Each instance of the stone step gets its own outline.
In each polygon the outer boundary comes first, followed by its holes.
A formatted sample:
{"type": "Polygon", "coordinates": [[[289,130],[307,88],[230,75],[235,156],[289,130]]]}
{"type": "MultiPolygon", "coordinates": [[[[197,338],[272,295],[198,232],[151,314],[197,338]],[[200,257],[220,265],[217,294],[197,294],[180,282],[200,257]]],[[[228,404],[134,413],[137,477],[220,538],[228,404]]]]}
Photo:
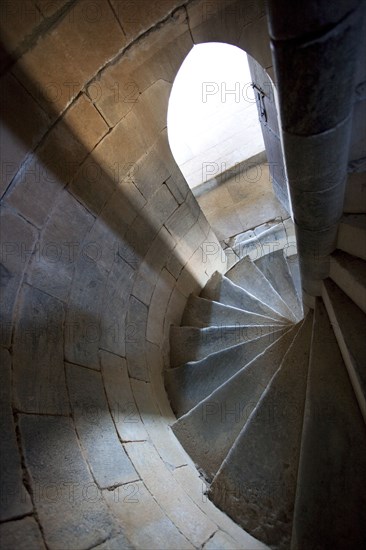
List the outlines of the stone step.
{"type": "Polygon", "coordinates": [[[302,289],[300,269],[299,260],[297,253],[292,255],[286,256],[286,260],[287,266],[291,275],[296,292],[297,296],[301,308],[302,310],[302,289]]]}
{"type": "Polygon", "coordinates": [[[236,438],[265,389],[268,383],[280,365],[283,357],[298,329],[298,325],[296,325],[238,372],[198,404],[188,413],[181,417],[172,427],[175,434],[191,458],[204,473],[208,479],[212,479],[218,470],[234,442],[236,438]]]}
{"type": "Polygon", "coordinates": [[[346,187],[345,197],[343,211],[344,209],[344,213],[357,214],[361,213],[366,214],[366,176],[365,172],[361,173],[352,173],[348,175],[348,179],[346,187]]]}
{"type": "Polygon", "coordinates": [[[323,282],[322,292],[322,296],[345,363],[362,414],[366,423],[366,341],[365,337],[366,319],[366,314],[329,278],[323,282]]]}
{"type": "Polygon", "coordinates": [[[245,425],[211,485],[209,494],[214,503],[259,540],[273,548],[288,549],[292,530],[292,517],[294,504],[305,400],[313,313],[309,313],[302,324],[284,358],[280,368],[273,377],[245,425]]]}
{"type": "Polygon", "coordinates": [[[253,295],[259,297],[264,304],[283,317],[296,322],[296,319],[292,312],[287,305],[278,294],[264,275],[251,259],[248,256],[243,258],[224,275],[235,284],[253,295]]]}
{"type": "Polygon", "coordinates": [[[268,347],[285,333],[289,328],[284,328],[255,339],[212,354],[202,360],[194,362],[189,362],[181,366],[165,371],[165,380],[167,391],[171,401],[171,405],[177,417],[184,415],[223,384],[268,347]]]}
{"type": "Polygon", "coordinates": [[[170,329],[170,367],[177,367],[191,361],[198,361],[212,354],[239,344],[253,340],[265,335],[269,335],[279,330],[280,325],[240,325],[217,327],[209,327],[201,328],[186,326],[176,326],[172,325],[170,329]]]}
{"type": "Polygon", "coordinates": [[[214,326],[219,327],[238,325],[268,325],[279,324],[283,324],[269,317],[242,310],[237,308],[225,305],[214,301],[192,295],[188,299],[187,304],[182,317],[182,325],[200,327],[214,326]]]}
{"type": "Polygon", "coordinates": [[[272,222],[256,228],[253,231],[245,233],[236,237],[235,242],[230,245],[239,259],[248,256],[254,261],[261,257],[270,253],[276,250],[284,249],[290,249],[296,251],[296,242],[293,221],[289,219],[282,222],[273,224],[272,222]]]}
{"type": "Polygon", "coordinates": [[[294,314],[299,321],[303,315],[302,311],[292,277],[282,250],[278,250],[269,255],[264,256],[256,261],[257,266],[269,281],[274,288],[294,313],[294,314]]]}
{"type": "Polygon", "coordinates": [[[289,320],[281,316],[272,309],[266,305],[260,300],[251,294],[235,284],[219,272],[215,272],[202,290],[200,296],[204,298],[213,300],[229,306],[236,307],[245,311],[250,311],[261,315],[265,315],[283,323],[289,322],[287,321],[289,320]]]}
{"type": "Polygon", "coordinates": [[[330,270],[329,276],[366,314],[366,262],[358,258],[340,250],[337,250],[331,255],[330,270]]]}
{"type": "Polygon", "coordinates": [[[352,255],[360,258],[366,261],[366,214],[359,214],[357,215],[347,215],[343,217],[339,226],[338,231],[337,248],[342,250],[352,255]]]}
{"type": "Polygon", "coordinates": [[[311,548],[331,548],[335,550],[341,550],[345,548],[360,549],[365,547],[366,503],[365,493],[359,488],[366,487],[366,430],[338,345],[322,300],[318,299],[316,303],[306,403],[295,507],[291,549],[296,550],[311,548]]]}

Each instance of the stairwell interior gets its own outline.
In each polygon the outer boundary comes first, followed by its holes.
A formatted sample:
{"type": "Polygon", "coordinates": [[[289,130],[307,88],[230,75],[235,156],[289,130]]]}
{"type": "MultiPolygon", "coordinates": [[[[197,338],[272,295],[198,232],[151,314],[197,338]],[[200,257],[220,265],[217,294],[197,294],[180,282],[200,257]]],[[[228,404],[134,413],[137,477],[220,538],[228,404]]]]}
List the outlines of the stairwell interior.
{"type": "Polygon", "coordinates": [[[214,2],[170,0],[166,2],[31,0],[2,7],[1,103],[2,108],[1,145],[1,474],[0,541],[3,549],[148,549],[365,548],[366,407],[365,402],[366,229],[365,222],[365,5],[362,1],[334,2],[214,2]],[[262,123],[267,154],[280,159],[271,175],[276,196],[293,214],[293,223],[277,223],[231,240],[225,253],[171,155],[166,130],[168,100],[175,74],[194,44],[211,41],[224,42],[243,48],[251,57],[259,88],[264,69],[277,87],[278,101],[262,96],[268,120],[262,123]],[[296,235],[296,250],[287,248],[296,235]]]}

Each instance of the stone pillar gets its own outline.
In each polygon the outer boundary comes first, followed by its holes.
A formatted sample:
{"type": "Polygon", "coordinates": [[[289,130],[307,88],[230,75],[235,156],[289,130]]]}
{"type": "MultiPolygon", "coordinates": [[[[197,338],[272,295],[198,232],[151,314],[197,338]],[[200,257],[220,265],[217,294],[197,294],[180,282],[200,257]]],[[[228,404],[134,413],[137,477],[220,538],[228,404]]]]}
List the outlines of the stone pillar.
{"type": "Polygon", "coordinates": [[[364,2],[356,0],[335,2],[302,0],[292,4],[285,0],[269,0],[268,9],[271,43],[279,98],[281,125],[284,147],[284,151],[300,259],[302,282],[305,297],[320,295],[321,280],[328,276],[330,253],[335,249],[338,224],[342,213],[347,170],[348,153],[351,132],[353,91],[364,2]]]}

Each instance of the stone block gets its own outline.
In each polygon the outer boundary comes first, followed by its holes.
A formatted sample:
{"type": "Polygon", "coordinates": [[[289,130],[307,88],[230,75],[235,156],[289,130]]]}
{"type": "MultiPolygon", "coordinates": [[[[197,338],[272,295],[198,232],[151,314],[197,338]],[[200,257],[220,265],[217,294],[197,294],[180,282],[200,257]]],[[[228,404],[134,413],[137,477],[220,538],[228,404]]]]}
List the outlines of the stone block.
{"type": "Polygon", "coordinates": [[[134,481],[139,477],[127,456],[121,443],[118,438],[106,398],[101,374],[83,367],[67,364],[66,368],[68,385],[75,426],[80,440],[95,480],[100,488],[106,488],[134,481]]]}
{"type": "Polygon", "coordinates": [[[9,53],[20,49],[20,45],[29,37],[42,22],[44,18],[37,8],[35,0],[26,0],[20,5],[3,4],[0,11],[1,19],[0,30],[2,38],[2,41],[9,53]]]}
{"type": "Polygon", "coordinates": [[[348,178],[346,186],[345,198],[344,207],[344,213],[349,214],[366,213],[366,173],[351,173],[353,174],[348,174],[348,178]]]}
{"type": "Polygon", "coordinates": [[[29,283],[45,292],[63,301],[67,301],[76,264],[79,257],[86,263],[91,261],[89,255],[100,254],[95,245],[85,238],[94,222],[94,218],[68,191],[64,190],[49,216],[44,229],[33,253],[28,278],[29,283]]]}
{"type": "Polygon", "coordinates": [[[154,289],[154,285],[140,273],[137,273],[134,286],[132,290],[132,295],[142,302],[148,306],[150,303],[151,299],[154,289]]]}
{"type": "Polygon", "coordinates": [[[106,540],[118,531],[116,523],[105,502],[102,494],[94,482],[82,455],[71,418],[48,416],[22,415],[20,419],[20,430],[25,458],[25,464],[29,472],[32,489],[39,520],[43,528],[43,533],[47,547],[51,549],[68,548],[79,549],[90,548],[106,540]]]}
{"type": "Polygon", "coordinates": [[[196,547],[201,546],[217,529],[216,525],[201,511],[187,495],[176,481],[171,473],[168,469],[151,443],[147,442],[139,443],[127,443],[126,448],[129,455],[135,466],[139,471],[147,488],[159,505],[183,535],[196,547]]]}
{"type": "Polygon", "coordinates": [[[139,414],[131,388],[128,373],[126,359],[105,351],[101,349],[100,353],[102,376],[110,410],[120,438],[123,441],[146,440],[148,436],[143,423],[139,414]]]}
{"type": "Polygon", "coordinates": [[[135,548],[143,549],[160,550],[164,548],[193,550],[193,546],[188,541],[173,522],[168,517],[142,482],[137,482],[115,488],[113,491],[103,491],[104,496],[116,518],[123,526],[126,534],[133,544],[135,548]]]}
{"type": "Polygon", "coordinates": [[[131,385],[134,397],[139,411],[145,427],[150,437],[154,444],[157,451],[164,462],[172,467],[178,467],[186,464],[187,458],[180,445],[171,431],[169,426],[161,416],[159,408],[150,383],[136,380],[131,380],[131,385]]]}
{"type": "Polygon", "coordinates": [[[69,8],[65,15],[51,31],[40,38],[32,49],[28,50],[18,61],[14,69],[15,74],[48,113],[53,117],[57,116],[77,95],[84,85],[103,65],[114,57],[126,43],[125,37],[108,3],[91,4],[88,0],[80,0],[69,8]],[[74,52],[78,52],[77,59],[74,52]]]}
{"type": "Polygon", "coordinates": [[[1,545],[3,550],[26,550],[34,549],[41,550],[45,550],[45,547],[39,526],[33,517],[26,517],[20,520],[5,523],[0,526],[0,535],[1,545]]]}
{"type": "Polygon", "coordinates": [[[57,196],[70,181],[78,167],[106,132],[108,128],[102,118],[86,96],[82,94],[49,133],[42,144],[28,160],[26,164],[18,174],[11,189],[6,198],[7,202],[22,212],[23,216],[41,228],[57,196]]]}
{"type": "Polygon", "coordinates": [[[164,320],[170,297],[176,282],[173,276],[165,269],[163,269],[157,282],[150,304],[147,325],[146,337],[151,343],[160,344],[163,340],[164,320]]]}
{"type": "Polygon", "coordinates": [[[148,309],[145,305],[133,296],[131,296],[127,317],[126,338],[126,354],[128,369],[130,377],[142,380],[149,380],[149,377],[146,360],[145,346],[148,309]]]}
{"type": "Polygon", "coordinates": [[[128,41],[131,42],[138,36],[155,26],[161,21],[167,18],[171,13],[175,9],[181,4],[181,0],[164,0],[163,2],[153,3],[148,6],[144,0],[131,0],[127,2],[123,0],[112,0],[112,4],[115,10],[116,15],[120,23],[126,34],[128,41]]]}
{"type": "Polygon", "coordinates": [[[33,287],[24,284],[19,300],[18,321],[15,329],[13,347],[13,382],[15,390],[15,403],[18,410],[30,413],[69,415],[69,405],[66,388],[63,360],[64,354],[63,346],[65,313],[64,306],[60,301],[33,287]]]}
{"type": "Polygon", "coordinates": [[[281,119],[283,129],[290,133],[304,136],[318,134],[331,129],[348,117],[351,110],[353,97],[351,91],[354,78],[358,49],[360,26],[360,13],[354,12],[343,19],[336,27],[309,41],[305,34],[302,42],[295,45],[291,42],[275,42],[274,55],[281,108],[281,119]]]}
{"type": "MultiPolygon", "coordinates": [[[[192,47],[192,41],[187,25],[185,13],[183,9],[176,14],[157,32],[152,32],[143,37],[137,44],[132,46],[117,62],[105,68],[101,75],[100,80],[91,83],[88,88],[88,92],[91,96],[107,121],[112,127],[127,114],[139,106],[142,93],[160,79],[172,83],[181,64],[192,47]]],[[[129,5],[124,3],[127,10],[129,5]]]]}
{"type": "Polygon", "coordinates": [[[100,370],[98,352],[101,335],[100,313],[103,306],[103,300],[108,278],[108,274],[94,256],[87,259],[80,257],[76,263],[74,276],[69,299],[65,328],[65,356],[67,361],[100,370]]]}
{"type": "Polygon", "coordinates": [[[2,115],[2,119],[0,136],[1,154],[1,178],[0,195],[2,196],[6,190],[9,184],[17,172],[28,153],[33,150],[45,132],[49,124],[49,120],[45,112],[40,107],[34,99],[14,77],[10,72],[2,77],[0,85],[1,90],[0,97],[0,104],[2,115]],[[19,109],[22,108],[22,117],[19,116],[19,109]]]}
{"type": "Polygon", "coordinates": [[[302,228],[306,228],[313,231],[317,231],[335,224],[339,221],[342,215],[346,180],[343,178],[338,184],[325,190],[312,192],[299,190],[295,188],[291,188],[291,193],[293,212],[296,221],[302,228]]]}
{"type": "Polygon", "coordinates": [[[306,191],[320,191],[328,188],[335,184],[344,177],[348,160],[350,134],[351,130],[350,118],[347,119],[330,131],[311,136],[301,136],[289,134],[288,132],[283,132],[284,148],[286,152],[286,166],[289,180],[291,187],[306,191]]]}
{"type": "Polygon", "coordinates": [[[364,159],[366,156],[366,116],[365,112],[366,108],[366,98],[355,102],[353,107],[352,124],[352,133],[349,154],[349,158],[350,162],[358,161],[360,159],[364,159]]]}
{"type": "Polygon", "coordinates": [[[10,347],[13,322],[13,310],[24,273],[27,269],[34,245],[38,237],[38,232],[28,223],[14,212],[7,208],[1,207],[0,215],[1,225],[1,284],[2,288],[0,302],[1,344],[6,347],[10,347]]]}
{"type": "Polygon", "coordinates": [[[359,4],[358,0],[340,0],[336,5],[332,6],[326,3],[320,4],[314,1],[302,0],[289,9],[289,4],[284,0],[268,2],[269,10],[269,24],[271,36],[278,40],[286,40],[303,37],[310,34],[323,32],[323,30],[334,26],[352,11],[356,9],[359,4]]]}
{"type": "Polygon", "coordinates": [[[11,405],[12,396],[11,379],[11,358],[9,352],[4,349],[0,349],[1,367],[0,405],[1,409],[0,421],[1,435],[0,446],[1,450],[0,455],[0,465],[1,469],[0,490],[1,495],[0,506],[0,519],[3,521],[29,514],[32,510],[32,505],[30,497],[23,484],[23,472],[21,466],[21,459],[16,438],[15,427],[11,405]]]}
{"type": "Polygon", "coordinates": [[[44,16],[45,17],[50,17],[54,15],[60,10],[64,7],[67,2],[67,0],[35,0],[35,4],[36,4],[39,10],[44,16]]]}

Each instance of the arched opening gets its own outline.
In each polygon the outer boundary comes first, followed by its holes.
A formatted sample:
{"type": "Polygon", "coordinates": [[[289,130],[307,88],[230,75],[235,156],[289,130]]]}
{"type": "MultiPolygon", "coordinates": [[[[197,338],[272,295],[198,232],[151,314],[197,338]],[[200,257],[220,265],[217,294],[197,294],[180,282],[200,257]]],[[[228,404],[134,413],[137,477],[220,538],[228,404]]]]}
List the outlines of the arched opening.
{"type": "Polygon", "coordinates": [[[281,159],[271,158],[275,149],[272,145],[273,135],[268,133],[268,121],[265,102],[272,102],[277,123],[272,81],[262,67],[242,49],[225,43],[210,42],[194,46],[185,59],[175,78],[169,100],[168,117],[168,137],[172,153],[186,180],[219,239],[224,241],[276,218],[289,218],[288,212],[276,197],[272,186],[274,167],[282,162],[282,151],[278,146],[275,155],[281,154],[281,159]]]}

